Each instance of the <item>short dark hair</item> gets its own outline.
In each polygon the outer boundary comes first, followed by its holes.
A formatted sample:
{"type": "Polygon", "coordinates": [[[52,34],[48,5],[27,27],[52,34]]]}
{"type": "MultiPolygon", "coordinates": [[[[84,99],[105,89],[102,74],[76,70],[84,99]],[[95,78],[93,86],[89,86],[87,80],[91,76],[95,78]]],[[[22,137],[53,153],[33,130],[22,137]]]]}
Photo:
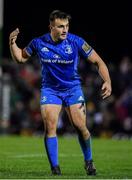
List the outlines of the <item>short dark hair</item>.
{"type": "Polygon", "coordinates": [[[55,10],[51,12],[49,16],[49,22],[52,22],[56,19],[66,19],[70,20],[71,19],[71,15],[59,10],[55,10]]]}

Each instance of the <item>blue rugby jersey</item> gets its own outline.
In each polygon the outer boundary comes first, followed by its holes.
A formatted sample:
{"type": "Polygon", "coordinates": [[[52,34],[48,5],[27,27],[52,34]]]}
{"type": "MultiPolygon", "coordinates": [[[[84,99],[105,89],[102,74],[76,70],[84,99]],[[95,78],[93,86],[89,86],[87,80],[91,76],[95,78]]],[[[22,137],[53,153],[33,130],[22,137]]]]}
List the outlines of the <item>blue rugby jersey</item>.
{"type": "Polygon", "coordinates": [[[25,49],[27,53],[31,56],[36,54],[38,57],[40,61],[42,69],[42,88],[45,87],[50,87],[56,89],[65,89],[73,87],[80,84],[80,77],[78,73],[78,68],[79,58],[81,57],[85,59],[86,58],[90,55],[92,51],[92,47],[88,45],[84,39],[76,35],[69,33],[68,34],[66,39],[58,43],[54,42],[51,38],[50,33],[47,33],[40,37],[36,38],[33,39],[28,45],[25,49]]]}

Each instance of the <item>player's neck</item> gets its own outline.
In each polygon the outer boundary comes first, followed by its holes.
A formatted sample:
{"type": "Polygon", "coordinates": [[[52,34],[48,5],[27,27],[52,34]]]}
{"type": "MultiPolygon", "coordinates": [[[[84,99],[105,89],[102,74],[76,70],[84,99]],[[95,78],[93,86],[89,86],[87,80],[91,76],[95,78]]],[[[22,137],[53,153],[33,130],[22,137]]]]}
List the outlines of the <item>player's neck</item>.
{"type": "Polygon", "coordinates": [[[55,35],[54,37],[52,33],[50,33],[51,38],[54,43],[59,43],[63,40],[60,40],[56,38],[55,39],[55,35]]]}

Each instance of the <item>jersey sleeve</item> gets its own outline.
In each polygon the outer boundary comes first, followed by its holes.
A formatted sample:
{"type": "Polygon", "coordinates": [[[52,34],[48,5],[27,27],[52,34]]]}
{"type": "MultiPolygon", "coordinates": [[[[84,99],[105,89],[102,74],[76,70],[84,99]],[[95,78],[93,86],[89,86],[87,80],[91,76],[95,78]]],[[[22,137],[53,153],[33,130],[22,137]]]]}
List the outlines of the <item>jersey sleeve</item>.
{"type": "Polygon", "coordinates": [[[26,53],[30,56],[37,54],[36,53],[36,49],[37,51],[36,46],[36,39],[33,39],[33,40],[29,42],[29,43],[25,48],[26,53]]]}
{"type": "Polygon", "coordinates": [[[93,49],[83,38],[79,37],[77,41],[78,51],[79,49],[79,55],[83,57],[84,58],[86,58],[90,56],[92,52],[93,49]]]}

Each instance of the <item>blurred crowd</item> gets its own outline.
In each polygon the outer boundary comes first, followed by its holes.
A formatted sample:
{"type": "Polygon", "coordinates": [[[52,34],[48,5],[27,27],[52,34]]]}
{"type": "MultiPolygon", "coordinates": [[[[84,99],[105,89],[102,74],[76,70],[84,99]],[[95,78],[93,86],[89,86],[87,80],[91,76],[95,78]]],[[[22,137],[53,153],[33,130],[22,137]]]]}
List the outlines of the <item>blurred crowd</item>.
{"type": "MultiPolygon", "coordinates": [[[[81,76],[82,80],[82,85],[85,97],[86,103],[87,121],[87,125],[90,131],[93,136],[102,137],[111,137],[116,136],[120,137],[124,136],[131,137],[132,133],[132,64],[130,56],[123,56],[118,63],[106,63],[109,69],[110,74],[112,82],[112,95],[108,98],[104,100],[101,97],[101,92],[102,80],[98,73],[96,66],[86,61],[81,60],[79,66],[79,72],[81,76]]],[[[2,59],[2,65],[0,71],[0,96],[1,102],[0,112],[1,116],[0,123],[0,134],[5,133],[13,134],[36,135],[40,135],[44,133],[44,128],[40,112],[40,103],[41,71],[38,59],[32,58],[28,63],[24,64],[18,64],[14,62],[10,59],[2,59]]],[[[70,133],[75,133],[74,129],[70,123],[67,115],[64,109],[61,112],[57,132],[62,135],[70,133]]]]}

